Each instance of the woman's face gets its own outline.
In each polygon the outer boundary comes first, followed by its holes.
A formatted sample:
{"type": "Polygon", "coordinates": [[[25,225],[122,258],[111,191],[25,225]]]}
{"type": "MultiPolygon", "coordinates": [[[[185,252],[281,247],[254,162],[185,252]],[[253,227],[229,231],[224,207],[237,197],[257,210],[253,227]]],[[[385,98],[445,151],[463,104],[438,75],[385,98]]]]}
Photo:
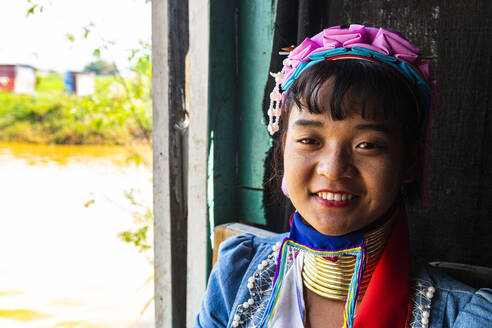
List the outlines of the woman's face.
{"type": "Polygon", "coordinates": [[[365,119],[358,114],[342,120],[333,121],[328,114],[313,114],[293,106],[290,112],[287,131],[284,137],[284,167],[287,187],[292,203],[306,221],[319,232],[328,235],[342,235],[363,228],[385,215],[397,200],[402,183],[410,182],[414,177],[414,166],[408,163],[400,128],[394,121],[365,119]]]}

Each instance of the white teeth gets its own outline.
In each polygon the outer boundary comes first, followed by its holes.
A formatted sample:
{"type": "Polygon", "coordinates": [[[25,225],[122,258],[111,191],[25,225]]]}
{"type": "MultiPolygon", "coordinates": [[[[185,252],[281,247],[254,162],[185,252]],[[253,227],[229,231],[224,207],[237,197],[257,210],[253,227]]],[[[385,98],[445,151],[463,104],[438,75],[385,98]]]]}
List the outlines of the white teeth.
{"type": "Polygon", "coordinates": [[[331,201],[342,201],[351,200],[355,197],[353,195],[349,194],[334,193],[328,192],[320,192],[316,194],[321,198],[331,201]]]}

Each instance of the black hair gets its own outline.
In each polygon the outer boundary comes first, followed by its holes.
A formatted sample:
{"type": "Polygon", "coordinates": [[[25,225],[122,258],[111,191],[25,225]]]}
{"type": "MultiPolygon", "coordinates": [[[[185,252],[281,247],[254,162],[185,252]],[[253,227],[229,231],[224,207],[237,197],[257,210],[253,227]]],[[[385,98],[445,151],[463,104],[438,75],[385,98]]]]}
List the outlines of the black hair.
{"type": "MultiPolygon", "coordinates": [[[[401,124],[404,141],[410,143],[418,140],[420,133],[418,118],[418,104],[412,90],[403,77],[385,67],[381,64],[369,61],[349,59],[348,60],[323,61],[306,69],[290,87],[285,95],[284,108],[288,114],[293,104],[302,109],[306,108],[311,113],[318,114],[328,112],[333,120],[342,120],[360,111],[360,116],[376,118],[381,116],[386,119],[394,119],[401,124]],[[332,92],[329,102],[319,96],[320,89],[329,80],[332,85],[332,92]],[[350,93],[352,97],[354,93],[358,94],[361,108],[346,106],[346,96],[350,93]]],[[[281,125],[281,131],[285,131],[286,124],[281,125]]],[[[287,114],[283,118],[288,118],[287,114]]]]}
{"type": "MultiPolygon", "coordinates": [[[[359,114],[364,118],[381,118],[394,120],[400,124],[404,143],[408,147],[420,139],[419,103],[413,91],[404,77],[386,67],[381,64],[370,61],[354,59],[322,61],[306,69],[292,84],[286,93],[283,105],[283,112],[280,118],[280,130],[274,141],[274,166],[272,178],[276,178],[283,171],[282,150],[282,139],[287,130],[289,114],[294,104],[299,108],[316,114],[329,113],[333,120],[342,120],[355,114],[359,114]],[[319,96],[320,90],[326,83],[330,83],[332,91],[329,102],[319,96]],[[358,95],[358,106],[352,106],[348,101],[348,94],[352,97],[358,95]]],[[[416,181],[405,186],[404,196],[411,202],[418,199],[419,182],[416,181]]]]}

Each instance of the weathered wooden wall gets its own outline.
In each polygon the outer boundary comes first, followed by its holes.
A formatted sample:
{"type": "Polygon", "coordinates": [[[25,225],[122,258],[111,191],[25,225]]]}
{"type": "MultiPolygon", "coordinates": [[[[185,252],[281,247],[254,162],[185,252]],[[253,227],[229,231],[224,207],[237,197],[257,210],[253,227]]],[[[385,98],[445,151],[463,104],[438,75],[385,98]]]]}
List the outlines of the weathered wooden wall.
{"type": "Polygon", "coordinates": [[[208,116],[209,100],[209,82],[210,20],[210,0],[195,0],[189,2],[189,46],[187,71],[188,93],[190,122],[188,130],[188,168],[187,172],[188,178],[187,189],[188,207],[187,266],[181,268],[181,274],[187,276],[186,299],[186,327],[192,327],[206,287],[208,259],[206,254],[209,252],[208,243],[210,239],[208,224],[207,193],[207,162],[209,146],[208,116]]]}
{"type": "Polygon", "coordinates": [[[154,279],[155,319],[157,328],[170,327],[172,322],[173,303],[168,301],[172,299],[171,248],[170,194],[169,181],[169,135],[168,122],[169,118],[168,107],[168,90],[169,72],[167,47],[168,41],[168,9],[165,0],[154,0],[152,4],[152,51],[153,63],[152,70],[153,128],[153,190],[154,230],[154,279]]]}
{"type": "Polygon", "coordinates": [[[186,327],[186,296],[187,238],[187,174],[187,119],[185,98],[185,60],[188,50],[188,2],[176,0],[156,0],[152,2],[153,22],[153,102],[154,200],[155,301],[156,327],[186,327]]]}
{"type": "MultiPolygon", "coordinates": [[[[492,200],[492,118],[491,111],[492,44],[490,40],[492,33],[492,2],[487,0],[452,1],[440,0],[419,1],[381,0],[361,1],[279,0],[273,51],[275,55],[282,47],[295,44],[329,26],[356,23],[385,27],[397,30],[422,49],[425,55],[433,57],[433,68],[439,83],[441,108],[433,114],[431,125],[428,167],[430,203],[408,208],[413,249],[427,261],[436,260],[454,261],[478,265],[492,266],[492,200]]],[[[285,220],[278,219],[289,205],[285,200],[279,202],[267,197],[264,201],[268,223],[277,230],[286,230],[285,220]]],[[[273,55],[270,71],[279,71],[281,58],[273,55]]],[[[278,189],[278,179],[275,184],[265,185],[267,192],[278,189]]],[[[270,83],[266,89],[266,93],[272,88],[270,83]]]]}
{"type": "Polygon", "coordinates": [[[186,83],[185,68],[189,45],[188,2],[179,0],[168,0],[169,30],[169,43],[168,47],[169,61],[169,118],[168,127],[169,131],[170,199],[170,205],[172,257],[172,272],[173,324],[174,328],[186,327],[186,276],[183,269],[187,266],[187,176],[188,169],[187,164],[187,135],[188,117],[186,101],[186,83]]]}

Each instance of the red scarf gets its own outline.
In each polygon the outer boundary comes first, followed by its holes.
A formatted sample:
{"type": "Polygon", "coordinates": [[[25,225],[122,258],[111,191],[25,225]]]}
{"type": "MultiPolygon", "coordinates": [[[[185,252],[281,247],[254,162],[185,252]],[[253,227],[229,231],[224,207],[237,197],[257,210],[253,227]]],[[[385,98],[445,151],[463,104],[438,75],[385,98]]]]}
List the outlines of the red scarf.
{"type": "Polygon", "coordinates": [[[354,328],[408,328],[412,310],[410,300],[410,256],[408,230],[406,211],[402,209],[396,222],[383,252],[379,260],[370,282],[357,312],[354,323],[354,328]]]}

